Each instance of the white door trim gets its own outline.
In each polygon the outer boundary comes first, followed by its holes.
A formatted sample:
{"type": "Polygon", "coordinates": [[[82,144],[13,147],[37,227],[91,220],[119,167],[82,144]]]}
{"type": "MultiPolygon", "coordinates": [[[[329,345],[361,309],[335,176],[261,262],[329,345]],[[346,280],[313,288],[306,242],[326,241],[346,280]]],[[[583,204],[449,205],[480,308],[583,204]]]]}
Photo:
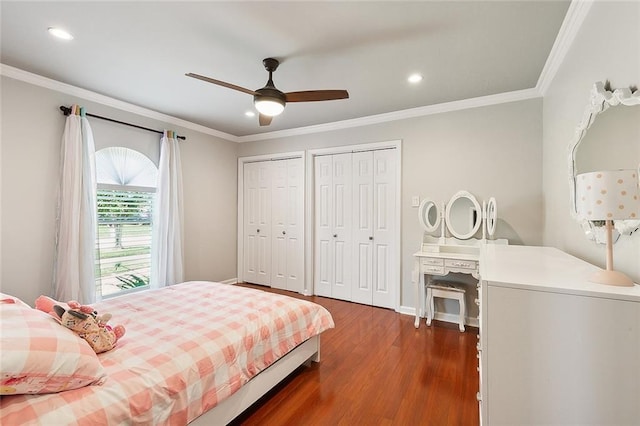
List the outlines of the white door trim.
{"type": "MultiPolygon", "coordinates": [[[[237,282],[244,282],[243,264],[244,256],[244,164],[249,162],[270,161],[282,160],[292,158],[303,158],[303,169],[302,173],[306,178],[306,166],[305,151],[296,151],[290,152],[242,157],[238,158],[237,172],[238,178],[238,187],[237,192],[238,196],[237,227],[237,282]]],[[[302,236],[304,246],[306,243],[306,234],[302,236]]],[[[303,219],[306,220],[307,216],[306,213],[303,219]]],[[[307,198],[306,193],[303,197],[307,198]]],[[[306,224],[303,225],[306,230],[306,224]]],[[[306,278],[306,270],[304,275],[306,278]]]]}
{"type": "Polygon", "coordinates": [[[303,295],[314,295],[313,282],[314,272],[313,268],[314,250],[314,213],[315,209],[314,202],[315,198],[314,189],[314,160],[315,156],[384,149],[395,149],[397,158],[396,176],[397,180],[396,207],[396,220],[395,227],[397,234],[397,248],[392,260],[398,265],[397,288],[394,289],[395,310],[400,311],[401,286],[401,274],[402,270],[401,259],[402,240],[401,235],[401,208],[402,164],[401,139],[382,142],[368,143],[308,150],[306,155],[305,180],[305,262],[305,286],[303,295]]]}

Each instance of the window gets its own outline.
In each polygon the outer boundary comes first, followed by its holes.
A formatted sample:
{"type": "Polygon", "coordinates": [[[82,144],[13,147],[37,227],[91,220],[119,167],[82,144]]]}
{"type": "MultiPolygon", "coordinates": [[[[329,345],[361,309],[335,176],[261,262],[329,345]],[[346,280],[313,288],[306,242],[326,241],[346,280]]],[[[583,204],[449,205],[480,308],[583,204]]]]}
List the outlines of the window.
{"type": "Polygon", "coordinates": [[[151,266],[152,212],[157,176],[157,168],[149,158],[138,152],[127,148],[112,147],[99,150],[96,155],[97,195],[97,219],[98,229],[96,243],[96,278],[97,292],[103,296],[114,295],[122,292],[148,288],[151,266]]]}

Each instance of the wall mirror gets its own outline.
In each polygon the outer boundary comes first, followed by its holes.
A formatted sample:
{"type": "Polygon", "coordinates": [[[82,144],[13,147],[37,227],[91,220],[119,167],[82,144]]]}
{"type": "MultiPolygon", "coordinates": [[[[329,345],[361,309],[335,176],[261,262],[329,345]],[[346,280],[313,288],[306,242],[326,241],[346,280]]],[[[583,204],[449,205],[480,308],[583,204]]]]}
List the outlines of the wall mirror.
{"type": "MultiPolygon", "coordinates": [[[[570,204],[572,217],[580,223],[587,237],[600,243],[604,243],[604,233],[601,224],[587,221],[578,214],[576,207],[576,176],[581,173],[600,170],[637,169],[640,165],[640,108],[626,108],[640,105],[640,90],[628,88],[612,90],[607,83],[598,82],[592,87],[589,102],[568,149],[570,204]]],[[[640,227],[640,220],[626,220],[624,221],[615,221],[615,230],[620,234],[630,234],[640,227]]]]}
{"type": "Polygon", "coordinates": [[[495,233],[497,221],[497,203],[495,198],[491,197],[487,203],[486,212],[486,222],[487,232],[489,237],[493,237],[495,233]]]}
{"type": "Polygon", "coordinates": [[[448,230],[455,238],[462,239],[468,239],[473,237],[480,228],[482,221],[482,210],[477,200],[473,195],[466,191],[458,191],[449,201],[446,208],[446,225],[448,230]]]}
{"type": "Polygon", "coordinates": [[[436,204],[432,200],[428,199],[424,199],[420,204],[418,211],[419,219],[420,223],[426,232],[434,232],[438,227],[441,221],[441,216],[436,204]]]}

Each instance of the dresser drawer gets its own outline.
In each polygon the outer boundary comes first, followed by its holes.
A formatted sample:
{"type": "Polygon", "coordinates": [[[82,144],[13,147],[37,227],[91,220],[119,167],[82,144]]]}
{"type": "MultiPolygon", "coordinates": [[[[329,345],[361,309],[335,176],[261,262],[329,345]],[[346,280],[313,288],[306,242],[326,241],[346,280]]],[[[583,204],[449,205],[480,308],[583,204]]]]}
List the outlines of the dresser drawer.
{"type": "Polygon", "coordinates": [[[444,259],[438,258],[433,258],[427,257],[421,259],[421,265],[424,266],[443,266],[444,264],[444,259]]]}
{"type": "Polygon", "coordinates": [[[421,272],[424,273],[429,274],[444,275],[444,266],[440,266],[428,265],[423,264],[421,267],[421,272]]]}
{"type": "Polygon", "coordinates": [[[421,259],[421,272],[423,273],[440,275],[444,275],[444,259],[427,257],[421,259]]]}
{"type": "Polygon", "coordinates": [[[445,266],[449,268],[455,268],[462,269],[475,270],[477,267],[477,261],[467,260],[445,259],[445,266]]]}

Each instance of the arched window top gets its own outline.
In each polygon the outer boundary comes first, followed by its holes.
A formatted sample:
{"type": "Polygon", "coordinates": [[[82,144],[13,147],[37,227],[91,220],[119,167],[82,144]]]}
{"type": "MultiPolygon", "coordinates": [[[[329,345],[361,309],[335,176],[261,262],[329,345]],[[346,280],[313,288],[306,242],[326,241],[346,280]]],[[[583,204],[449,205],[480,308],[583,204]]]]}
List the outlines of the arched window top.
{"type": "Polygon", "coordinates": [[[108,184],[125,186],[148,187],[156,188],[157,180],[158,169],[150,159],[140,152],[128,148],[120,147],[108,147],[100,150],[96,152],[96,171],[98,184],[108,184]]]}

